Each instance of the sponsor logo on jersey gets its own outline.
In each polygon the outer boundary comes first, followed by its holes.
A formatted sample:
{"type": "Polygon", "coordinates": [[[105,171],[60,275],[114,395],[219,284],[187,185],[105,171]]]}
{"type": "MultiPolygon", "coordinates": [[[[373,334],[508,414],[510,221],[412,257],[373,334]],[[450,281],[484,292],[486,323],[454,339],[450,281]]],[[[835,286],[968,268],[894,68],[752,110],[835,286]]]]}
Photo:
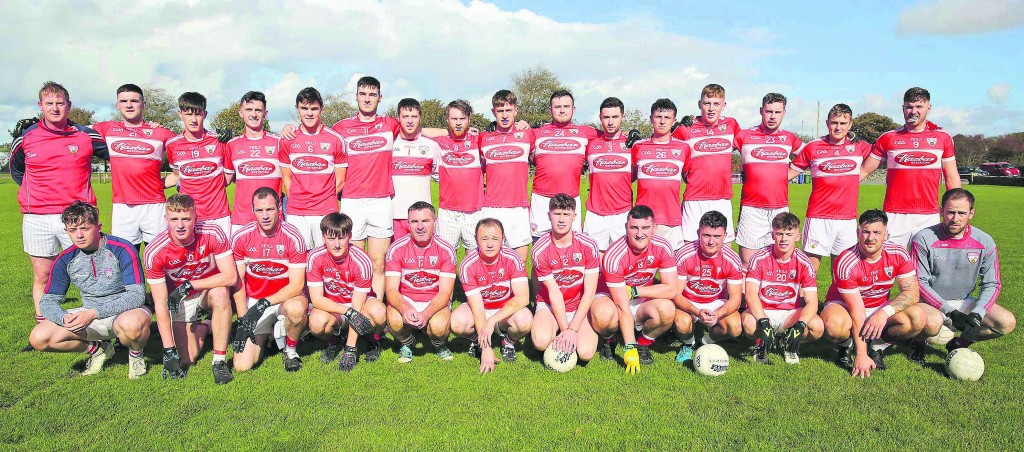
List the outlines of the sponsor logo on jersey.
{"type": "Polygon", "coordinates": [[[752,157],[759,160],[776,161],[787,159],[788,155],[787,151],[781,148],[774,147],[755,148],[751,153],[752,157]]]}
{"type": "Polygon", "coordinates": [[[199,161],[197,162],[187,162],[179,167],[179,173],[182,175],[192,177],[199,177],[208,176],[217,172],[220,167],[214,163],[205,161],[199,161]]]}
{"type": "Polygon", "coordinates": [[[630,275],[624,278],[624,283],[629,286],[640,287],[646,286],[653,282],[653,273],[647,272],[638,272],[630,275]]]}
{"type": "Polygon", "coordinates": [[[473,155],[464,153],[455,153],[451,152],[449,153],[445,153],[442,157],[442,159],[446,164],[454,166],[465,166],[475,162],[475,158],[473,155]]]}
{"type": "Polygon", "coordinates": [[[835,159],[833,160],[828,160],[823,162],[818,165],[819,170],[826,173],[833,174],[843,174],[851,171],[855,169],[857,165],[855,161],[848,159],[835,159]]]}
{"type": "Polygon", "coordinates": [[[421,174],[426,172],[427,168],[425,163],[421,163],[414,161],[393,160],[393,172],[400,174],[421,174]]]}
{"type": "Polygon", "coordinates": [[[557,138],[553,139],[548,139],[541,142],[538,146],[541,149],[547,151],[552,151],[565,152],[578,150],[582,148],[581,144],[576,140],[561,138],[562,139],[557,138]]]}
{"type": "Polygon", "coordinates": [[[730,150],[732,149],[732,145],[731,141],[723,138],[709,138],[696,143],[695,150],[701,152],[720,152],[730,150]]]}
{"type": "Polygon", "coordinates": [[[767,299],[776,302],[783,302],[796,296],[796,291],[792,288],[787,286],[771,285],[769,286],[765,286],[761,288],[761,295],[767,299]]]}
{"type": "Polygon", "coordinates": [[[679,174],[679,167],[670,163],[658,162],[641,164],[640,171],[643,173],[650,176],[661,177],[672,177],[679,174]]]}
{"type": "Polygon", "coordinates": [[[583,273],[573,269],[565,269],[565,270],[552,274],[553,278],[559,286],[571,286],[583,278],[583,273]]]}
{"type": "Polygon", "coordinates": [[[896,155],[894,160],[901,165],[913,167],[922,167],[931,165],[937,162],[938,158],[934,154],[921,151],[911,151],[905,152],[896,155]]]}
{"type": "Polygon", "coordinates": [[[67,147],[69,152],[73,155],[77,153],[79,148],[79,146],[75,145],[68,145],[67,147]]]}
{"type": "Polygon", "coordinates": [[[205,149],[209,155],[214,153],[216,149],[216,145],[205,145],[205,149]]]}
{"type": "Polygon", "coordinates": [[[484,289],[480,292],[481,296],[484,300],[499,301],[506,299],[509,295],[510,291],[509,287],[501,286],[494,285],[484,289]]]}
{"type": "Polygon", "coordinates": [[[155,148],[147,143],[134,140],[122,140],[114,143],[111,150],[121,154],[130,155],[145,155],[152,154],[155,150],[155,148]]]}
{"type": "Polygon", "coordinates": [[[937,139],[935,138],[927,138],[926,140],[929,146],[935,146],[937,143],[937,139]]]}
{"type": "Polygon", "coordinates": [[[318,172],[326,170],[329,166],[329,164],[325,159],[315,156],[301,156],[292,160],[292,167],[307,172],[318,172]]]}
{"type": "Polygon", "coordinates": [[[701,296],[714,296],[720,294],[722,289],[721,285],[713,281],[697,279],[686,282],[691,292],[701,296]]]}
{"type": "Polygon", "coordinates": [[[270,175],[276,171],[276,165],[266,161],[260,161],[252,161],[240,163],[236,168],[239,174],[248,177],[258,177],[270,175]]]}
{"type": "Polygon", "coordinates": [[[411,272],[405,275],[406,282],[413,287],[419,289],[431,287],[437,284],[439,280],[439,276],[425,271],[418,271],[416,272],[411,272]]]}
{"type": "Polygon", "coordinates": [[[354,151],[367,151],[379,149],[384,147],[388,144],[385,138],[377,136],[368,136],[354,139],[349,144],[349,148],[354,151]]]}
{"type": "Polygon", "coordinates": [[[487,159],[501,161],[511,160],[524,156],[525,152],[522,148],[515,146],[497,146],[490,149],[486,152],[487,159]]]}
{"type": "Polygon", "coordinates": [[[287,267],[281,264],[270,262],[268,263],[256,262],[250,264],[248,267],[248,273],[261,277],[274,277],[282,275],[287,272],[287,267]]]}
{"type": "Polygon", "coordinates": [[[626,157],[617,155],[597,155],[592,161],[591,166],[600,170],[613,170],[625,168],[629,165],[629,161],[626,157]]]}

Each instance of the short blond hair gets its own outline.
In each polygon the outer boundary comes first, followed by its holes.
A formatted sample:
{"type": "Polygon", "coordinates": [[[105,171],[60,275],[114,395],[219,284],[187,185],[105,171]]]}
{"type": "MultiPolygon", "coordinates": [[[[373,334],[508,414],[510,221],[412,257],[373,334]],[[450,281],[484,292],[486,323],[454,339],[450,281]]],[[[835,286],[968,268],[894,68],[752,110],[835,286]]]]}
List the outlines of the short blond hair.
{"type": "Polygon", "coordinates": [[[701,99],[706,98],[725,98],[725,89],[721,85],[715,84],[708,84],[702,89],[701,94],[701,99]]]}
{"type": "Polygon", "coordinates": [[[178,193],[169,197],[166,202],[166,210],[169,212],[180,212],[193,211],[197,208],[194,200],[191,196],[184,194],[178,193]]]}
{"type": "Polygon", "coordinates": [[[49,94],[57,96],[62,96],[66,101],[70,101],[70,97],[68,91],[60,84],[53,81],[46,81],[43,85],[39,91],[38,97],[40,101],[41,101],[44,94],[49,94]]]}

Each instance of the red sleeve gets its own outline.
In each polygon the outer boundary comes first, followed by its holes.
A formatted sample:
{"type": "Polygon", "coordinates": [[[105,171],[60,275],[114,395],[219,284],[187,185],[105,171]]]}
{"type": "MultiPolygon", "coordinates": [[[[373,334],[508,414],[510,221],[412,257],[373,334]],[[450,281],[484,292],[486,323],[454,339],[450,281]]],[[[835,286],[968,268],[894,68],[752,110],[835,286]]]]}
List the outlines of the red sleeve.
{"type": "Polygon", "coordinates": [[[734,139],[733,145],[735,149],[741,149],[746,135],[750,132],[746,130],[741,130],[735,134],[734,139]]]}
{"type": "Polygon", "coordinates": [[[525,270],[525,266],[521,259],[518,256],[518,254],[513,254],[512,265],[510,269],[511,273],[511,279],[522,278],[527,278],[525,270]]]}
{"type": "MultiPolygon", "coordinates": [[[[839,265],[835,265],[834,272],[835,272],[834,279],[837,286],[841,289],[851,290],[859,287],[853,275],[853,270],[857,267],[853,266],[848,266],[845,270],[840,268],[839,265]]],[[[844,251],[837,260],[837,264],[844,261],[843,256],[848,253],[844,251]]]]}
{"type": "Polygon", "coordinates": [[[791,143],[792,147],[794,153],[800,150],[804,143],[802,141],[799,137],[794,134],[790,133],[789,136],[792,141],[791,143]]]}
{"type": "Polygon", "coordinates": [[[146,279],[164,279],[166,275],[164,268],[164,263],[161,255],[157,252],[155,256],[145,251],[144,256],[144,260],[147,264],[145,270],[145,275],[146,279]],[[148,265],[151,261],[153,265],[148,265]]]}
{"type": "Polygon", "coordinates": [[[397,247],[390,247],[386,255],[385,272],[401,272],[401,257],[397,247]]]}
{"type": "Polygon", "coordinates": [[[881,137],[873,146],[869,154],[879,159],[884,159],[886,154],[886,147],[885,138],[881,137]]]}
{"type": "Polygon", "coordinates": [[[237,262],[243,261],[245,256],[244,254],[245,250],[244,240],[245,234],[240,236],[236,236],[232,244],[232,249],[233,259],[237,262]]]}
{"type": "Polygon", "coordinates": [[[943,153],[942,158],[946,159],[955,157],[954,147],[954,143],[952,139],[946,134],[943,143],[943,153]]]}
{"type": "Polygon", "coordinates": [[[230,153],[230,150],[226,143],[220,143],[218,140],[217,145],[220,150],[223,157],[224,165],[225,170],[230,173],[234,173],[234,168],[230,153]]]}
{"type": "Polygon", "coordinates": [[[347,154],[344,140],[341,138],[336,138],[336,142],[334,148],[334,164],[339,165],[347,166],[347,154]]]}
{"type": "Polygon", "coordinates": [[[625,275],[621,273],[621,268],[619,269],[620,271],[611,271],[611,262],[607,258],[607,253],[605,256],[605,260],[603,264],[602,273],[606,282],[610,284],[623,283],[625,275]]]}
{"type": "Polygon", "coordinates": [[[322,269],[318,262],[317,256],[312,256],[307,260],[306,271],[306,279],[307,283],[322,283],[323,281],[322,269]]]}
{"type": "Polygon", "coordinates": [[[800,279],[799,284],[803,287],[817,287],[817,282],[815,273],[812,268],[810,268],[804,265],[800,265],[800,279]]]}
{"type": "Polygon", "coordinates": [[[232,250],[230,244],[224,231],[223,231],[218,227],[212,228],[217,232],[211,237],[212,247],[212,254],[216,256],[232,250]]]}
{"type": "Polygon", "coordinates": [[[475,276],[474,269],[472,265],[463,264],[460,269],[459,274],[459,278],[463,286],[464,292],[468,293],[480,287],[476,282],[478,280],[475,276]]]}
{"type": "Polygon", "coordinates": [[[169,166],[176,167],[174,159],[175,153],[175,147],[176,147],[174,143],[170,143],[165,145],[167,149],[165,149],[167,161],[169,166]]]}
{"type": "Polygon", "coordinates": [[[755,279],[762,282],[762,270],[761,268],[765,259],[761,258],[759,253],[751,258],[751,265],[748,265],[746,274],[746,278],[751,279],[755,279]]]}
{"type": "Polygon", "coordinates": [[[534,273],[535,271],[537,279],[543,278],[551,274],[551,269],[547,261],[541,258],[540,260],[535,248],[531,254],[533,265],[534,273]]]}
{"type": "Polygon", "coordinates": [[[810,150],[808,145],[803,145],[792,162],[792,166],[804,170],[808,168],[810,164],[810,158],[809,156],[810,150]]]}
{"type": "Polygon", "coordinates": [[[678,139],[686,141],[685,140],[687,139],[685,134],[684,132],[686,128],[687,127],[680,125],[682,126],[677,127],[675,131],[672,134],[672,136],[678,139]]]}
{"type": "Polygon", "coordinates": [[[291,140],[286,140],[282,138],[278,142],[278,158],[281,163],[287,165],[290,169],[290,148],[291,140]]]}
{"type": "Polygon", "coordinates": [[[304,264],[306,261],[306,255],[307,253],[304,242],[299,242],[291,247],[291,251],[289,257],[289,264],[304,264]]]}
{"type": "Polygon", "coordinates": [[[586,260],[584,266],[585,270],[600,270],[600,261],[599,252],[596,248],[592,248],[590,253],[586,257],[585,255],[586,260]]]}
{"type": "Polygon", "coordinates": [[[441,272],[456,274],[456,264],[454,256],[448,253],[447,250],[443,250],[442,254],[442,262],[440,268],[441,272]]]}
{"type": "Polygon", "coordinates": [[[916,267],[914,264],[913,259],[910,258],[909,254],[900,254],[899,257],[900,262],[896,272],[898,276],[903,275],[912,274],[916,273],[916,267]]]}

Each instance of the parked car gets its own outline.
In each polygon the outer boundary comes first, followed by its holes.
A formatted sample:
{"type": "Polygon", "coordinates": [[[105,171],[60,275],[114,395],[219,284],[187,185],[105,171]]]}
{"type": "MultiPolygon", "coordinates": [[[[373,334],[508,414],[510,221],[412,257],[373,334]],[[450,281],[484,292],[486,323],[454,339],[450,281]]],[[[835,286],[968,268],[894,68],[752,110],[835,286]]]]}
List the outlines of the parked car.
{"type": "Polygon", "coordinates": [[[959,167],[958,172],[961,177],[967,177],[979,175],[984,176],[988,175],[988,172],[982,171],[979,167],[975,166],[968,166],[966,167],[959,167]]]}
{"type": "Polygon", "coordinates": [[[997,176],[1016,177],[1020,177],[1021,174],[1019,169],[1011,165],[1007,162],[988,162],[980,165],[979,169],[983,171],[988,175],[997,176]]]}

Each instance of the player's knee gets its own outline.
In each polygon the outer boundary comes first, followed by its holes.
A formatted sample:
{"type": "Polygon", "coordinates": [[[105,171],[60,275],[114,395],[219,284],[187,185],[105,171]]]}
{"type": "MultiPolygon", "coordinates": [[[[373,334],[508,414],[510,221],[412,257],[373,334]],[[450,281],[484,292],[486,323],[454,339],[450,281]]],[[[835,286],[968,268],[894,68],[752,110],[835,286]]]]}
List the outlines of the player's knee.
{"type": "Polygon", "coordinates": [[[229,311],[232,309],[231,298],[227,289],[219,286],[218,288],[210,289],[207,294],[207,300],[212,311],[229,311]]]}
{"type": "Polygon", "coordinates": [[[578,344],[577,350],[577,354],[580,361],[587,362],[591,360],[596,352],[597,345],[596,342],[593,344],[578,344]]]}
{"type": "Polygon", "coordinates": [[[463,337],[468,336],[472,333],[474,326],[472,318],[468,318],[464,315],[452,314],[450,321],[450,329],[455,334],[463,337]]]}
{"type": "Polygon", "coordinates": [[[742,329],[744,334],[751,337],[755,334],[756,328],[756,321],[752,314],[744,313],[741,317],[741,323],[742,329]]]}
{"type": "Polygon", "coordinates": [[[371,299],[366,302],[363,307],[362,312],[365,316],[369,318],[374,325],[380,325],[385,322],[386,312],[385,306],[379,301],[375,299],[371,299]]]}
{"type": "Polygon", "coordinates": [[[815,315],[807,324],[808,335],[811,339],[816,340],[821,338],[824,332],[824,324],[821,318],[815,315]]]}
{"type": "Polygon", "coordinates": [[[521,309],[512,315],[509,320],[509,332],[517,335],[529,333],[533,325],[533,315],[526,309],[521,309]]]}
{"type": "Polygon", "coordinates": [[[233,359],[233,366],[234,371],[239,372],[243,372],[251,370],[255,364],[255,360],[245,357],[241,355],[236,355],[233,359]]]}
{"type": "Polygon", "coordinates": [[[315,310],[310,313],[308,321],[308,327],[311,333],[318,336],[327,333],[334,326],[329,324],[333,317],[319,310],[315,310]]]}
{"type": "Polygon", "coordinates": [[[693,318],[687,313],[677,309],[674,313],[674,327],[677,333],[684,336],[692,333],[692,326],[693,318]]]}
{"type": "Polygon", "coordinates": [[[674,304],[668,300],[659,300],[655,308],[653,317],[660,326],[670,326],[675,320],[675,312],[676,310],[674,304]]]}
{"type": "Polygon", "coordinates": [[[308,305],[304,299],[300,297],[296,297],[285,301],[282,305],[281,311],[288,321],[294,324],[300,323],[307,318],[308,305]]]}
{"type": "Polygon", "coordinates": [[[450,316],[443,315],[443,311],[438,311],[428,322],[428,329],[435,337],[446,336],[450,330],[450,316]]]}
{"type": "Polygon", "coordinates": [[[145,314],[141,312],[131,312],[119,316],[115,321],[119,329],[126,339],[133,340],[138,339],[148,332],[151,323],[149,317],[145,314]]]}
{"type": "Polygon", "coordinates": [[[1005,314],[996,320],[990,329],[995,333],[999,335],[1003,335],[1008,334],[1014,330],[1017,322],[1015,317],[1010,311],[1005,311],[1005,314]]]}
{"type": "Polygon", "coordinates": [[[52,335],[48,328],[39,323],[30,333],[29,338],[29,342],[33,349],[40,351],[45,350],[49,345],[52,335]]]}
{"type": "Polygon", "coordinates": [[[842,337],[848,335],[848,332],[851,327],[850,320],[844,316],[836,315],[832,315],[822,318],[825,330],[830,337],[842,337]]]}

